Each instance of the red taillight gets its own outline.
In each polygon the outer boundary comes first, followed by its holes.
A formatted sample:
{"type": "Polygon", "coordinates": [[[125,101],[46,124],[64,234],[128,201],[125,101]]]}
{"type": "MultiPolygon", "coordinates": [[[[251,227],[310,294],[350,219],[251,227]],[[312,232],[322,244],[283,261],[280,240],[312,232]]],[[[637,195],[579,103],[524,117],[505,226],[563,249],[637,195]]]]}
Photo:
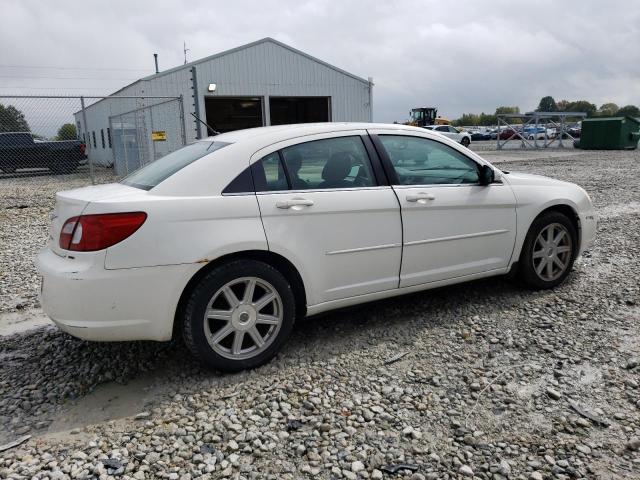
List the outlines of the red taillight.
{"type": "Polygon", "coordinates": [[[128,212],[124,213],[85,215],[69,218],[63,226],[60,234],[59,245],[61,249],[76,251],[95,251],[105,249],[118,243],[130,236],[146,221],[147,214],[143,212],[128,212]]]}
{"type": "Polygon", "coordinates": [[[80,152],[83,156],[85,154],[86,146],[84,143],[81,143],[80,146],[80,152]]]}

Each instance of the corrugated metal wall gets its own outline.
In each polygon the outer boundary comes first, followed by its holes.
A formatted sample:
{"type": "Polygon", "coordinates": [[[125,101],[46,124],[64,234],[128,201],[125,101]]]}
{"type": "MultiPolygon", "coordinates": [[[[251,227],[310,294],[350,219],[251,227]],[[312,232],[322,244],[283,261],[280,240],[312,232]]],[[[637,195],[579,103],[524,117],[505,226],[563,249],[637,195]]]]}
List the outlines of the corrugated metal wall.
{"type": "MultiPolygon", "coordinates": [[[[371,121],[371,112],[369,83],[298,52],[270,39],[265,39],[195,63],[197,76],[200,117],[205,118],[205,96],[249,96],[262,97],[265,111],[265,123],[269,125],[268,97],[273,96],[318,96],[331,97],[331,121],[371,121]],[[207,91],[207,86],[214,82],[217,87],[213,93],[207,91]]],[[[131,96],[184,96],[185,130],[187,143],[196,139],[196,125],[190,113],[195,111],[192,87],[192,75],[191,64],[181,67],[141,80],[119,91],[116,95],[131,96]]],[[[90,131],[97,131],[108,126],[108,117],[137,107],[140,100],[113,99],[105,99],[87,109],[87,121],[90,131]]],[[[111,151],[102,151],[99,144],[93,153],[95,162],[110,164],[113,158],[111,151]]],[[[76,121],[82,122],[81,116],[76,114],[76,121]]]]}

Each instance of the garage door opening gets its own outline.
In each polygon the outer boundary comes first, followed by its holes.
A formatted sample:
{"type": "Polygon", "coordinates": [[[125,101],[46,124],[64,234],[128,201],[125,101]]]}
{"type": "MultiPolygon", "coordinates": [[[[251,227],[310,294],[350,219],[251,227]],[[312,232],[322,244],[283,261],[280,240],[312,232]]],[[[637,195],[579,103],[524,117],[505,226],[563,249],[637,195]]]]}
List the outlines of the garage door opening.
{"type": "Polygon", "coordinates": [[[330,121],[330,97],[270,97],[269,101],[271,125],[277,125],[303,123],[318,122],[326,122],[330,121]]]}
{"type": "MultiPolygon", "coordinates": [[[[263,116],[262,99],[258,97],[205,97],[206,120],[209,125],[221,133],[243,129],[263,126],[263,116]]],[[[210,136],[214,132],[209,132],[210,136]]]]}

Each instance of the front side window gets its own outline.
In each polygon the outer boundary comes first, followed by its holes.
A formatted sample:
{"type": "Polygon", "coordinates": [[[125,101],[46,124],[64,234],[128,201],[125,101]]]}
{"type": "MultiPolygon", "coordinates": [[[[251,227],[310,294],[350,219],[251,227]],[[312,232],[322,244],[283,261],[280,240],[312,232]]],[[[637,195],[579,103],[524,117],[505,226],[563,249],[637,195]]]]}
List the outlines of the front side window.
{"type": "Polygon", "coordinates": [[[437,141],[418,137],[395,135],[380,135],[379,138],[387,153],[397,176],[399,185],[465,184],[479,183],[478,168],[477,163],[454,149],[437,141]]]}
{"type": "Polygon", "coordinates": [[[200,141],[187,146],[173,152],[137,170],[126,177],[120,183],[149,191],[158,184],[188,165],[205,156],[230,144],[229,143],[217,141],[200,141]]]}

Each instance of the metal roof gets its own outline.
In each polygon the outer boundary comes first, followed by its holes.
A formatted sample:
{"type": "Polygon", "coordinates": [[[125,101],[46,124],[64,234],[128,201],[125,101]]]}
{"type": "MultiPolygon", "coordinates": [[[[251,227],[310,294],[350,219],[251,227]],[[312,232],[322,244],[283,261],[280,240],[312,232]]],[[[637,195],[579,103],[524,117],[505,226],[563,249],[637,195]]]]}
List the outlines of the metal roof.
{"type": "Polygon", "coordinates": [[[108,96],[112,96],[140,82],[153,80],[161,77],[165,75],[185,69],[188,69],[199,64],[225,56],[264,43],[272,43],[327,67],[342,74],[369,85],[369,81],[330,64],[315,57],[270,37],[266,37],[259,40],[243,45],[218,53],[181,65],[141,78],[121,88],[108,96]]]}

